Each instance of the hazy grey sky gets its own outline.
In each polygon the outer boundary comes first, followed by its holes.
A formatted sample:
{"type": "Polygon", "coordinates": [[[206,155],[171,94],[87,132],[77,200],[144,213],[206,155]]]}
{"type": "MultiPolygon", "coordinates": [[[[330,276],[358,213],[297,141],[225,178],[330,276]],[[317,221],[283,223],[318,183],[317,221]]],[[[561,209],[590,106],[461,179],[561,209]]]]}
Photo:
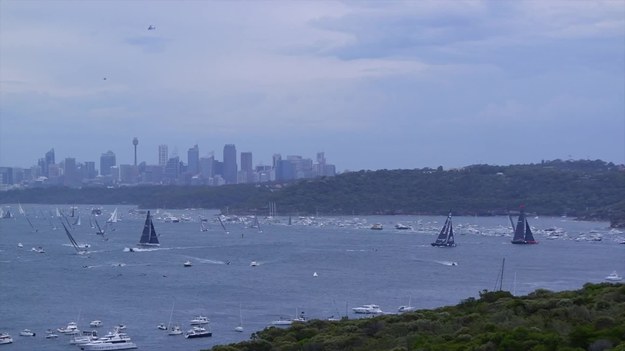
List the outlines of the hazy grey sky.
{"type": "Polygon", "coordinates": [[[115,151],[119,163],[132,163],[132,137],[139,137],[139,160],[157,164],[157,145],[166,144],[186,161],[186,150],[198,143],[201,157],[212,151],[221,160],[224,143],[235,143],[238,151],[253,151],[255,163],[270,164],[272,154],[311,156],[322,150],[338,170],[381,169],[464,166],[477,163],[502,164],[530,163],[548,159],[586,158],[625,163],[625,1],[369,1],[28,1],[0,0],[0,166],[31,166],[52,147],[58,160],[74,156],[78,162],[99,160],[101,152],[115,151]]]}

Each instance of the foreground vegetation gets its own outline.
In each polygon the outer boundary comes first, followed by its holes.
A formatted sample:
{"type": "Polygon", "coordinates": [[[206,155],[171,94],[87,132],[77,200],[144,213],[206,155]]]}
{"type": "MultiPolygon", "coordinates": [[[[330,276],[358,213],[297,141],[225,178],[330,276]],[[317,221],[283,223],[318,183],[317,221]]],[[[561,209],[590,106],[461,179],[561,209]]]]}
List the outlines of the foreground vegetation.
{"type": "Polygon", "coordinates": [[[625,350],[625,284],[587,284],[580,290],[554,293],[546,290],[538,290],[524,297],[515,297],[507,292],[482,292],[479,299],[470,298],[453,307],[445,307],[432,310],[422,310],[410,313],[336,322],[318,320],[294,325],[287,329],[272,327],[253,334],[249,341],[228,345],[212,347],[211,351],[337,351],[341,350],[362,351],[388,350],[393,351],[435,351],[474,350],[545,351],[549,350],[578,351],[625,350]]]}
{"type": "Polygon", "coordinates": [[[485,215],[504,214],[522,204],[531,212],[543,215],[565,215],[590,219],[610,219],[615,226],[625,226],[625,172],[622,167],[600,161],[564,161],[556,160],[538,164],[501,166],[475,165],[455,170],[432,169],[364,171],[345,173],[338,176],[284,183],[246,184],[216,187],[184,186],[141,186],[114,188],[87,188],[79,189],[57,188],[39,188],[0,193],[0,203],[133,204],[146,208],[218,208],[225,212],[269,214],[268,203],[275,202],[279,215],[311,215],[424,214],[444,214],[451,209],[458,215],[485,215]]]}

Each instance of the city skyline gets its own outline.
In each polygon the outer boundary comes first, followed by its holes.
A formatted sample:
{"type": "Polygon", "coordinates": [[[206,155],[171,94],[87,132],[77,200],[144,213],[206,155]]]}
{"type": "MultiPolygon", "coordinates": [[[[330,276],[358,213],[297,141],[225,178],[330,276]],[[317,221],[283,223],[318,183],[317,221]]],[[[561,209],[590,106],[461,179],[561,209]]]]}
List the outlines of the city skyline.
{"type": "Polygon", "coordinates": [[[339,171],[369,169],[457,168],[473,164],[524,164],[556,159],[598,159],[619,164],[625,164],[625,2],[621,1],[380,1],[218,2],[138,1],[125,2],[28,1],[0,0],[0,167],[27,167],[53,146],[59,155],[70,155],[77,160],[89,160],[110,148],[122,164],[134,164],[132,137],[139,137],[138,158],[155,165],[158,161],[152,150],[165,143],[182,158],[195,143],[220,155],[219,145],[234,144],[241,150],[254,150],[255,161],[270,164],[272,154],[282,149],[296,155],[313,155],[321,149],[331,156],[339,171]]]}

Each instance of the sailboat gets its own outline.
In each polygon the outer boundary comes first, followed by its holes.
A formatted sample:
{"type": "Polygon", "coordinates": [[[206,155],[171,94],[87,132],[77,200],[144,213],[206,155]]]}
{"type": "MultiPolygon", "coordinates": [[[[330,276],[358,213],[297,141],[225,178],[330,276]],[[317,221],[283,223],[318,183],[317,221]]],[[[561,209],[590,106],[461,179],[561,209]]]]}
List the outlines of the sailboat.
{"type": "Polygon", "coordinates": [[[234,330],[238,332],[243,332],[244,330],[243,326],[242,325],[242,317],[241,304],[239,307],[240,317],[239,324],[234,330]]]}
{"type": "Polygon", "coordinates": [[[107,219],[107,223],[117,223],[119,219],[118,216],[118,210],[116,207],[113,212],[111,214],[108,220],[107,219]]]}
{"type": "Polygon", "coordinates": [[[75,249],[79,255],[84,254],[87,252],[86,247],[87,246],[78,244],[69,231],[67,227],[64,222],[61,222],[66,233],[70,241],[70,242],[75,249]]]}
{"type": "Polygon", "coordinates": [[[453,229],[452,222],[452,215],[451,210],[435,242],[430,244],[435,247],[455,247],[456,245],[454,239],[453,229]]]}
{"type": "MultiPolygon", "coordinates": [[[[514,236],[512,240],[512,244],[535,244],[539,243],[534,239],[531,229],[527,220],[526,215],[524,210],[524,206],[521,206],[516,228],[513,223],[514,236]]],[[[511,224],[513,222],[511,216],[510,217],[511,224]]]]}
{"type": "Polygon", "coordinates": [[[37,228],[35,228],[33,224],[22,207],[21,204],[18,204],[19,207],[18,208],[20,214],[24,216],[24,217],[27,221],[34,232],[36,232],[38,231],[37,228]]]}
{"type": "Polygon", "coordinates": [[[225,225],[223,221],[222,220],[221,215],[218,215],[217,217],[222,228],[225,232],[227,234],[229,234],[229,231],[227,230],[225,225]]]}
{"type": "Polygon", "coordinates": [[[144,226],[140,240],[139,245],[144,246],[160,246],[160,245],[156,231],[155,231],[151,215],[149,210],[147,214],[144,226]]]}

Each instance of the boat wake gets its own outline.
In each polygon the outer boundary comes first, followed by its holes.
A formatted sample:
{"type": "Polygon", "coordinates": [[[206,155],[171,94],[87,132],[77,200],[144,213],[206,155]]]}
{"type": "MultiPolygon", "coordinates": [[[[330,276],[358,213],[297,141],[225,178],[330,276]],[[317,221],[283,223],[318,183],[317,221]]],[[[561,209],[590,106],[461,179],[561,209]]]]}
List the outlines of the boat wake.
{"type": "Polygon", "coordinates": [[[218,264],[225,265],[226,263],[227,262],[216,260],[205,259],[197,258],[193,257],[193,259],[200,263],[213,264],[218,264]]]}
{"type": "Polygon", "coordinates": [[[434,261],[434,262],[442,265],[451,266],[456,266],[459,264],[455,261],[434,261]]]}

